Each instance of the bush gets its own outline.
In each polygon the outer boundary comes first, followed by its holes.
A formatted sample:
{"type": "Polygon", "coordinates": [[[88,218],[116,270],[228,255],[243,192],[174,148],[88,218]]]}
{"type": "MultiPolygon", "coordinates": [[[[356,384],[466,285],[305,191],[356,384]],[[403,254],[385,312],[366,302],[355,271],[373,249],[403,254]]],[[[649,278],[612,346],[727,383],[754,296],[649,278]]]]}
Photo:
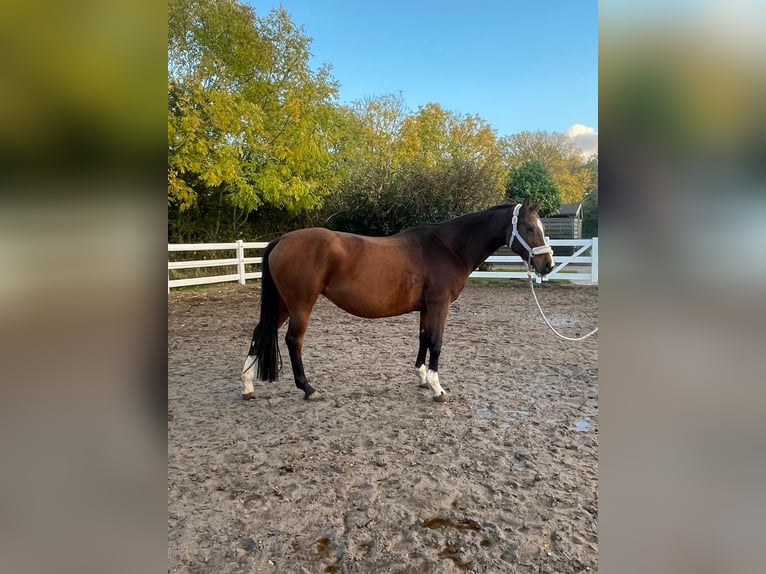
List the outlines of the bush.
{"type": "Polygon", "coordinates": [[[473,211],[489,207],[501,202],[502,194],[497,185],[497,179],[488,168],[480,168],[471,162],[455,161],[444,167],[431,168],[412,166],[391,174],[382,168],[373,168],[351,177],[340,185],[337,191],[327,202],[327,225],[330,229],[375,236],[387,236],[412,226],[424,223],[437,223],[473,211]]]}

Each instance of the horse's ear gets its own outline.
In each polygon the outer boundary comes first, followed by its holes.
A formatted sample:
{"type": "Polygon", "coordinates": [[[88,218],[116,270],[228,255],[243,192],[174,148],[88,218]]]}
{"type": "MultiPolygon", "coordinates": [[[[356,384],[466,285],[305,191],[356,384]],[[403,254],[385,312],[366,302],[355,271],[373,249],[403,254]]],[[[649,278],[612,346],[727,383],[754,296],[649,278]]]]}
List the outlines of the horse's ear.
{"type": "Polygon", "coordinates": [[[536,202],[530,207],[531,211],[535,213],[539,213],[540,207],[540,202],[536,202]]]}
{"type": "Polygon", "coordinates": [[[530,208],[531,202],[530,198],[528,197],[523,200],[522,207],[525,210],[530,208]]]}

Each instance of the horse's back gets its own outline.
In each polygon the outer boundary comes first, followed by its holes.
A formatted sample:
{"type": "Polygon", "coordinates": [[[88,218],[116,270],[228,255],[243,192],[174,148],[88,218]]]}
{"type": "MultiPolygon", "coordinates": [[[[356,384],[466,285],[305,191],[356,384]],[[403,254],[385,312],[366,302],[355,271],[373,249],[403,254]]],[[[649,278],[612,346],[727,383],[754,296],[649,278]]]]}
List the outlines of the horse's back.
{"type": "Polygon", "coordinates": [[[303,263],[309,263],[305,260],[311,257],[318,266],[326,265],[330,267],[351,268],[378,267],[384,263],[396,268],[422,258],[422,253],[418,246],[406,237],[395,236],[389,237],[372,237],[314,227],[289,232],[282,236],[273,252],[276,257],[288,256],[298,258],[303,263]]]}

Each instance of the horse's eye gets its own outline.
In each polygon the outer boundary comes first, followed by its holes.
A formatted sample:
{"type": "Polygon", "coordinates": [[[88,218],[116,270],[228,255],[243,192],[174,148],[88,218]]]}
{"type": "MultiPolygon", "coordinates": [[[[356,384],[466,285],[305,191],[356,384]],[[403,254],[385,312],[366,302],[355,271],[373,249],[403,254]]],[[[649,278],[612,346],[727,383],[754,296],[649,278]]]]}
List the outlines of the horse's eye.
{"type": "Polygon", "coordinates": [[[526,229],[527,233],[531,233],[533,232],[533,228],[530,226],[526,226],[526,229]]]}

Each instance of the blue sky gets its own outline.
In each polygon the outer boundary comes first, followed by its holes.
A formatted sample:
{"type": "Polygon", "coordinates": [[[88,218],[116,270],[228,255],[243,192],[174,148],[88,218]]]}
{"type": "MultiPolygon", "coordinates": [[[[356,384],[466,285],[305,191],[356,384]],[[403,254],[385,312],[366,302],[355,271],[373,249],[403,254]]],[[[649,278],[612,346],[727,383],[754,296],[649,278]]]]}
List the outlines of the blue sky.
{"type": "Polygon", "coordinates": [[[340,102],[345,103],[366,97],[400,93],[408,107],[414,110],[429,102],[434,102],[451,111],[461,114],[478,114],[503,136],[524,130],[565,132],[577,123],[586,127],[577,129],[587,137],[589,128],[598,132],[597,24],[597,1],[591,0],[247,0],[261,16],[281,5],[312,39],[312,65],[331,64],[333,77],[340,82],[340,102]]]}

